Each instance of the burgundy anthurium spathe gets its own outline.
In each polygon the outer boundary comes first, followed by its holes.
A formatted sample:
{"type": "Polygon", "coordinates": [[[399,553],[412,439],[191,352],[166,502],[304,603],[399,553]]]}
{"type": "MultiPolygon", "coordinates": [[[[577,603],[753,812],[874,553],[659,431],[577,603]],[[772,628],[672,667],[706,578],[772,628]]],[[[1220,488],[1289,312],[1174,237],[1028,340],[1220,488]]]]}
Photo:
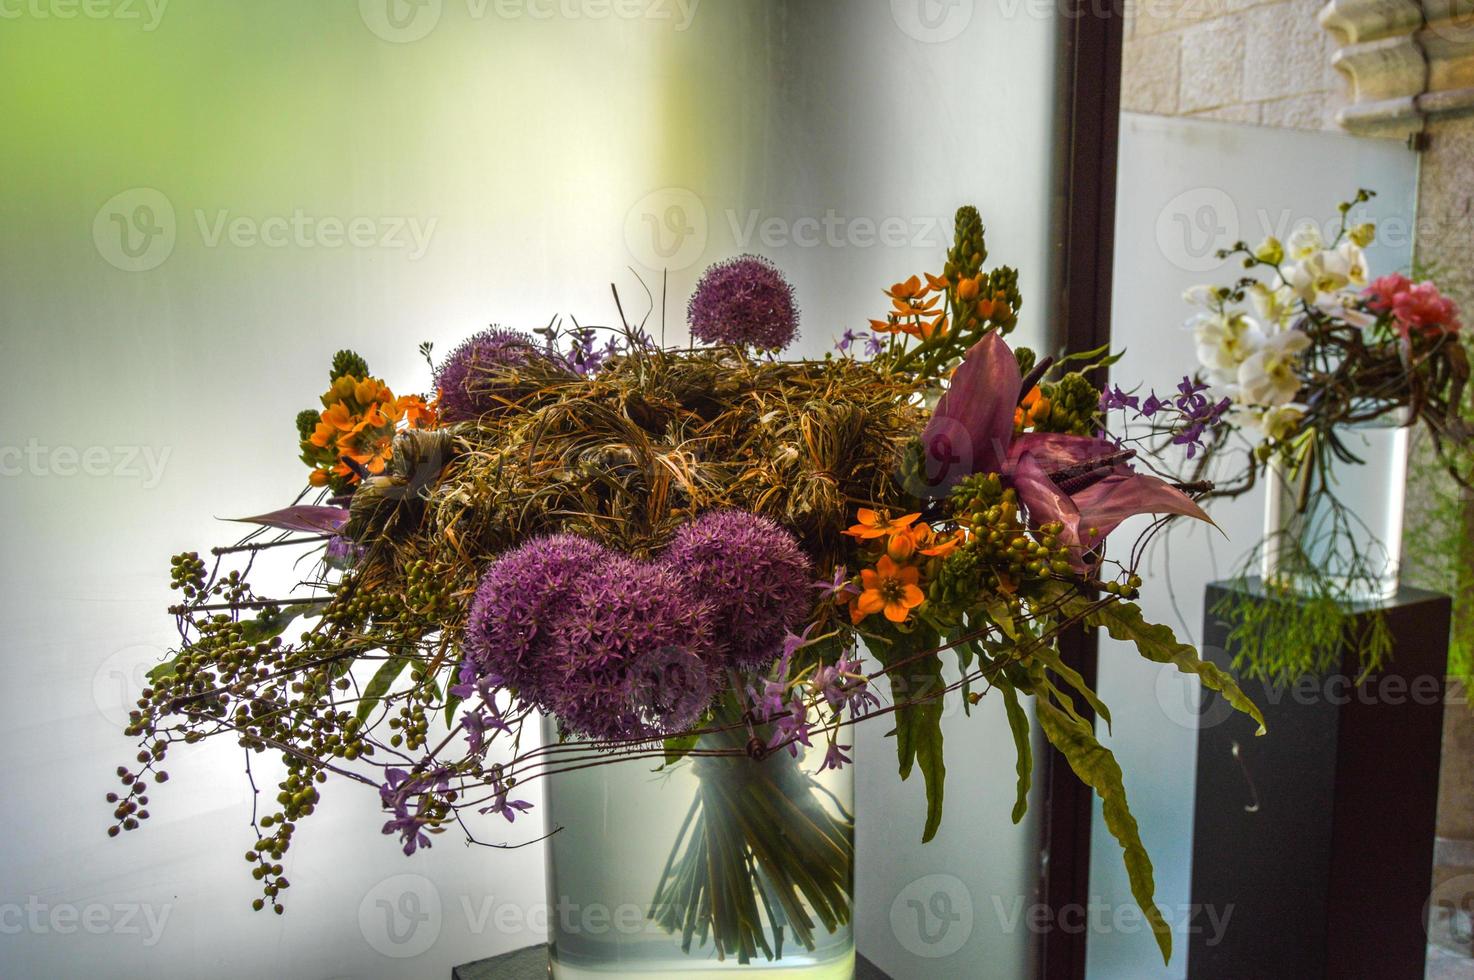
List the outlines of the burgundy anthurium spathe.
{"type": "Polygon", "coordinates": [[[1014,420],[1023,382],[1016,357],[1001,337],[991,332],[971,348],[937,405],[923,435],[928,486],[936,497],[945,496],[959,480],[976,473],[998,473],[1014,488],[1032,526],[1055,522],[1063,526],[1063,539],[1070,544],[1078,570],[1087,570],[1086,555],[1126,518],[1140,514],[1175,514],[1212,522],[1191,498],[1162,479],[1133,471],[1127,462],[1132,454],[1106,439],[1057,433],[1015,433],[1014,420]]]}

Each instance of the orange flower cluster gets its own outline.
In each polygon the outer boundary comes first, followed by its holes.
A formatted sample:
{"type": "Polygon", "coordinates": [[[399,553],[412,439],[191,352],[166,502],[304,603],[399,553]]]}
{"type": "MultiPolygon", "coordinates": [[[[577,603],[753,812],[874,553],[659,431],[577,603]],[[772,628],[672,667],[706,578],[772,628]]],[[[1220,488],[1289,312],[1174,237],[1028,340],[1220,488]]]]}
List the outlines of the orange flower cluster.
{"type": "Polygon", "coordinates": [[[860,508],[857,514],[857,523],[845,532],[876,552],[874,568],[861,569],[859,593],[843,593],[840,600],[848,604],[852,623],[857,624],[872,614],[881,613],[892,623],[904,623],[925,601],[925,593],[921,587],[927,566],[936,564],[927,560],[945,558],[962,542],[962,531],[939,535],[915,513],[893,519],[872,509],[860,508]]]}
{"type": "Polygon", "coordinates": [[[892,300],[892,308],[884,320],[870,319],[871,328],[878,333],[901,332],[926,340],[939,333],[945,333],[948,325],[947,309],[938,307],[946,292],[946,280],[925,273],[925,285],[920,277],[913,276],[883,292],[892,300]]]}
{"type": "Polygon", "coordinates": [[[1048,417],[1052,407],[1050,399],[1043,395],[1040,388],[1036,385],[1021,401],[1015,411],[1014,428],[1019,431],[1035,426],[1042,420],[1048,417]]]}
{"type": "Polygon", "coordinates": [[[321,399],[325,407],[315,428],[302,443],[302,460],[313,468],[308,481],[314,486],[331,486],[342,490],[358,482],[358,474],[348,461],[356,463],[372,475],[382,473],[391,457],[393,435],[402,428],[431,428],[437,423],[434,408],[417,395],[397,396],[379,379],[345,375],[336,379],[321,399]]]}
{"type": "Polygon", "coordinates": [[[951,323],[949,311],[955,312],[961,331],[976,331],[986,322],[1004,325],[1013,323],[1014,315],[1004,293],[1000,291],[990,296],[981,295],[988,278],[982,273],[958,280],[954,287],[947,277],[925,273],[895,284],[884,292],[893,303],[884,320],[870,319],[870,327],[877,333],[902,332],[925,341],[947,332],[951,323]]]}

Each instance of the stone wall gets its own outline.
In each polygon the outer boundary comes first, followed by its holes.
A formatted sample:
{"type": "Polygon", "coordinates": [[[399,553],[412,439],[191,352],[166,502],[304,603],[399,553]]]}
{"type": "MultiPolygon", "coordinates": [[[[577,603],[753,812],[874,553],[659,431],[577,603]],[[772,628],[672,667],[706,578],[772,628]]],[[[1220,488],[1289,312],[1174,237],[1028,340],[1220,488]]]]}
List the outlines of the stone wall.
{"type": "Polygon", "coordinates": [[[1332,65],[1336,42],[1316,21],[1323,0],[1127,0],[1123,64],[1122,108],[1128,111],[1218,119],[1293,129],[1336,129],[1336,113],[1347,104],[1347,83],[1332,65]]]}

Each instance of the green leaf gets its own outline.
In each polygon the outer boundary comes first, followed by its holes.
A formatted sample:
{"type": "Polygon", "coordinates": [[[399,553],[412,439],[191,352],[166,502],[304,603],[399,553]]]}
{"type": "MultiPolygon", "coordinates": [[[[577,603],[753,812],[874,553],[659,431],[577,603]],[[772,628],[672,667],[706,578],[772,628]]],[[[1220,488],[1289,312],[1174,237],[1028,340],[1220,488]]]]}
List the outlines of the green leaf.
{"type": "Polygon", "coordinates": [[[699,734],[691,733],[665,739],[664,748],[665,765],[670,766],[680,761],[690,750],[694,749],[700,737],[699,734]]]}
{"type": "Polygon", "coordinates": [[[1090,725],[1076,721],[1045,697],[1036,700],[1037,715],[1047,739],[1066,759],[1077,776],[1094,790],[1102,801],[1105,824],[1123,848],[1123,858],[1133,896],[1151,926],[1165,963],[1170,962],[1172,946],[1171,930],[1154,903],[1154,877],[1152,863],[1140,839],[1139,828],[1127,805],[1121,770],[1112,753],[1098,742],[1090,725]]]}
{"type": "Polygon", "coordinates": [[[1111,727],[1111,717],[1108,707],[1103,703],[1078,672],[1063,662],[1057,651],[1042,644],[1037,644],[1030,651],[1030,655],[1056,673],[1072,688],[1083,696],[1092,709],[1106,724],[1109,733],[1111,727]]]}
{"type": "Polygon", "coordinates": [[[1027,812],[1029,791],[1031,787],[1033,763],[1029,719],[1019,700],[1016,690],[1010,684],[1000,683],[996,687],[1002,692],[1008,720],[1014,739],[1017,753],[1017,798],[1012,814],[1012,822],[1017,825],[1027,812]]]}
{"type": "Polygon", "coordinates": [[[147,679],[153,684],[157,684],[162,678],[170,676],[176,673],[179,660],[183,656],[184,650],[169,659],[149,669],[146,675],[147,679]]]}
{"type": "Polygon", "coordinates": [[[445,718],[447,727],[454,728],[455,724],[454,719],[454,712],[461,702],[462,698],[452,693],[448,693],[445,708],[445,718]]]}
{"type": "Polygon", "coordinates": [[[944,706],[943,701],[942,659],[939,654],[919,655],[938,646],[941,640],[935,631],[922,627],[889,645],[873,650],[885,666],[903,664],[889,674],[893,702],[897,704],[895,732],[900,776],[905,781],[918,763],[925,783],[927,801],[927,815],[922,841],[930,841],[939,829],[943,809],[945,772],[941,723],[944,706]]]}
{"type": "Polygon", "coordinates": [[[1132,602],[1110,603],[1086,618],[1091,625],[1105,627],[1113,638],[1134,643],[1142,656],[1152,662],[1175,665],[1181,673],[1196,675],[1204,686],[1221,694],[1231,706],[1249,715],[1259,724],[1258,736],[1266,733],[1265,721],[1260,710],[1242,691],[1231,676],[1210,662],[1201,659],[1193,646],[1179,642],[1169,626],[1146,623],[1139,607],[1132,602]]]}
{"type": "Polygon", "coordinates": [[[399,675],[410,662],[410,658],[406,656],[393,656],[384,662],[376,672],[364,689],[356,714],[360,723],[366,722],[373,709],[388,692],[399,675]]]}
{"type": "Polygon", "coordinates": [[[251,644],[264,642],[282,634],[294,620],[304,615],[318,615],[324,603],[313,602],[311,603],[297,603],[264,611],[254,619],[243,624],[242,639],[251,644]]]}
{"type": "Polygon", "coordinates": [[[984,600],[983,607],[989,618],[1003,633],[1010,640],[1019,640],[1019,634],[1014,618],[1006,602],[998,598],[984,600]]]}

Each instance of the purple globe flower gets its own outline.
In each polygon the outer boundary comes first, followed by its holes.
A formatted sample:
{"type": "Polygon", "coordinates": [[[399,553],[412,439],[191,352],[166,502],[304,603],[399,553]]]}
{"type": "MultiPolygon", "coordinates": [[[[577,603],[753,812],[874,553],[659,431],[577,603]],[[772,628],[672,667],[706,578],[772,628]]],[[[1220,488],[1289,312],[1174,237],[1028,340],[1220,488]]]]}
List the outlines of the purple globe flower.
{"type": "Polygon", "coordinates": [[[524,365],[531,359],[545,356],[528,336],[518,331],[492,326],[463,341],[442,363],[435,375],[435,384],[440,393],[439,408],[442,419],[449,423],[473,421],[504,406],[498,399],[500,392],[490,373],[497,369],[524,365]]]}
{"type": "Polygon", "coordinates": [[[661,565],[615,555],[579,581],[553,628],[546,658],[548,689],[541,692],[548,707],[569,731],[596,739],[650,738],[687,728],[702,716],[722,684],[722,672],[703,656],[711,647],[710,607],[696,600],[676,575],[661,565]]]}
{"type": "Polygon", "coordinates": [[[814,573],[811,563],[792,534],[769,519],[739,510],[711,511],[678,530],[661,561],[696,595],[709,602],[713,609],[714,637],[733,667],[748,668],[764,667],[780,654],[785,636],[798,629],[812,611],[814,573]]]}
{"type": "Polygon", "coordinates": [[[688,306],[688,319],[693,337],[706,344],[732,344],[766,350],[782,350],[796,338],[798,331],[798,314],[792,287],[775,265],[766,259],[751,254],[711,265],[703,275],[688,306]]]}
{"type": "Polygon", "coordinates": [[[556,638],[553,625],[573,599],[585,578],[615,557],[612,551],[588,538],[567,534],[538,537],[498,557],[484,572],[471,606],[463,644],[465,663],[463,681],[496,674],[503,684],[533,702],[546,708],[548,695],[559,684],[559,676],[548,656],[556,638]]]}

